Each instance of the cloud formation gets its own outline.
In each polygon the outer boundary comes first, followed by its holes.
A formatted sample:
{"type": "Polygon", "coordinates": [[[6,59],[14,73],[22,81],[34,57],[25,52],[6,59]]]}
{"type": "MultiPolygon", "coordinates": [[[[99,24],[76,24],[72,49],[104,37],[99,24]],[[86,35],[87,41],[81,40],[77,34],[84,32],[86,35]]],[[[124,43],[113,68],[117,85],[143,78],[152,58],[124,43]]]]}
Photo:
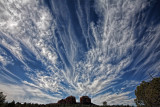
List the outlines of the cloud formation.
{"type": "Polygon", "coordinates": [[[159,69],[160,61],[156,59],[159,58],[160,52],[159,50],[160,44],[159,30],[160,26],[159,24],[153,24],[159,19],[154,17],[157,13],[152,14],[153,18],[148,17],[151,13],[152,7],[158,7],[155,2],[144,0],[122,0],[116,1],[112,0],[84,1],[79,0],[75,1],[59,0],[46,1],[26,0],[1,0],[0,3],[0,68],[1,80],[0,89],[6,93],[8,101],[14,100],[22,102],[47,103],[55,102],[60,99],[70,95],[76,96],[77,98],[84,95],[88,95],[93,99],[93,103],[100,104],[104,101],[106,101],[110,104],[133,104],[134,92],[135,87],[143,80],[150,80],[148,73],[158,77],[160,68],[159,69]]]}

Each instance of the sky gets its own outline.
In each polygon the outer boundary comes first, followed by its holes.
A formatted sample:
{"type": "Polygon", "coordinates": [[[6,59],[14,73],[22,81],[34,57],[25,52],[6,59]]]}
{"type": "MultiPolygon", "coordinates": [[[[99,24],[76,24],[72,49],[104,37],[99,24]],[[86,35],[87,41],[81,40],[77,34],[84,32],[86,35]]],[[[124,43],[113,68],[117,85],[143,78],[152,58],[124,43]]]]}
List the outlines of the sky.
{"type": "Polygon", "coordinates": [[[107,101],[107,104],[113,105],[118,104],[125,104],[134,105],[135,96],[134,92],[137,86],[143,81],[150,81],[154,77],[160,77],[160,4],[160,0],[0,0],[0,91],[7,95],[6,100],[9,101],[15,100],[17,102],[45,103],[43,104],[54,103],[61,99],[71,95],[75,96],[78,102],[80,96],[89,96],[94,104],[102,104],[103,101],[107,101]]]}

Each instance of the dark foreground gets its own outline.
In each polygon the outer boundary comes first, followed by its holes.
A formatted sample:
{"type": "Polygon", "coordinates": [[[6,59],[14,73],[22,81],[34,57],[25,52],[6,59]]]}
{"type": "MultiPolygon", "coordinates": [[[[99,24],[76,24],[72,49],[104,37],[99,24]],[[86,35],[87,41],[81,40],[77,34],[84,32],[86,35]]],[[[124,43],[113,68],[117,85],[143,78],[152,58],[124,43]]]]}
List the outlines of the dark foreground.
{"type": "Polygon", "coordinates": [[[44,104],[46,105],[42,104],[38,104],[24,103],[25,104],[17,103],[16,104],[13,102],[9,103],[5,103],[0,105],[0,107],[132,107],[134,106],[124,105],[114,105],[110,106],[112,105],[100,106],[92,104],[88,105],[80,104],[44,104]]]}

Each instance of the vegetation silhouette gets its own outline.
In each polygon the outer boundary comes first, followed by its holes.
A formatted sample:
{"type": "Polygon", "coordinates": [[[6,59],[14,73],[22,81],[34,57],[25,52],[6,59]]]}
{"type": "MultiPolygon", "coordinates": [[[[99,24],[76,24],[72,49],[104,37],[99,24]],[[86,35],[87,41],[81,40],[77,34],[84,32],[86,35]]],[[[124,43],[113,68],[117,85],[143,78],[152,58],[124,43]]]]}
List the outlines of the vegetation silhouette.
{"type": "Polygon", "coordinates": [[[158,78],[154,78],[149,82],[142,81],[142,83],[138,86],[137,87],[135,91],[136,99],[134,100],[137,106],[138,107],[160,107],[160,77],[158,78]]]}
{"type": "Polygon", "coordinates": [[[0,92],[0,105],[1,105],[5,102],[6,96],[2,93],[4,92],[0,92]]]}
{"type": "Polygon", "coordinates": [[[0,105],[0,107],[131,107],[133,106],[125,105],[110,105],[112,106],[108,105],[104,105],[102,106],[96,105],[92,103],[91,104],[91,100],[88,96],[84,96],[80,97],[80,103],[78,102],[76,102],[76,98],[74,96],[70,96],[65,99],[62,99],[57,102],[58,103],[44,104],[39,104],[23,103],[24,104],[17,102],[16,104],[14,100],[11,102],[10,103],[6,102],[5,101],[6,96],[2,94],[4,93],[0,92],[0,98],[2,102],[0,105]]]}
{"type": "Polygon", "coordinates": [[[103,106],[107,106],[107,102],[105,100],[103,103],[103,106]]]}

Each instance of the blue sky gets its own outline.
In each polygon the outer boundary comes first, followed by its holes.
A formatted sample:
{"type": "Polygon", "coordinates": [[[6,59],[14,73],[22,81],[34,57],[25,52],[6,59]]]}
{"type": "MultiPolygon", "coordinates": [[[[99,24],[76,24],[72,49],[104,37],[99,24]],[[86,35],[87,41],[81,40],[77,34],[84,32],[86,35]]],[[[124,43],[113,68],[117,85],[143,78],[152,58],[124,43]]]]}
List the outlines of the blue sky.
{"type": "Polygon", "coordinates": [[[7,101],[15,100],[17,102],[48,103],[52,103],[58,100],[66,97],[72,95],[76,97],[78,102],[80,96],[87,95],[92,98],[92,102],[96,104],[102,104],[103,101],[107,101],[107,104],[127,104],[134,105],[134,90],[143,80],[147,81],[151,80],[150,74],[154,77],[159,77],[160,75],[160,26],[160,11],[160,2],[157,0],[7,0],[9,1],[1,0],[0,3],[0,91],[4,92],[7,96],[7,101]]]}

